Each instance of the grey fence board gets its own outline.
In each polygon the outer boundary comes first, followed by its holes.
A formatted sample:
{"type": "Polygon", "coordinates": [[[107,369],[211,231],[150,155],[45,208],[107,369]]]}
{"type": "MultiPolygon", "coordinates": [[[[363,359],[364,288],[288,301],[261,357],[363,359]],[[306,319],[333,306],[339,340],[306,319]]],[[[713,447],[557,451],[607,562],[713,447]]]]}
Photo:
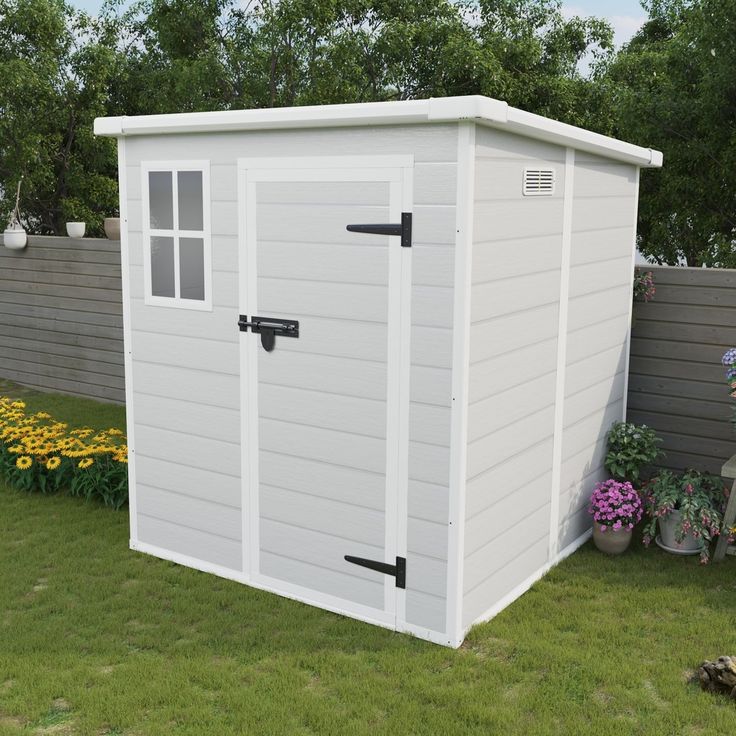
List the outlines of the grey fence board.
{"type": "Polygon", "coordinates": [[[734,402],[729,396],[720,356],[729,348],[736,346],[736,270],[651,267],[657,289],[655,299],[648,303],[635,303],[631,348],[628,401],[628,420],[648,424],[663,438],[666,457],[660,462],[663,466],[678,470],[693,468],[719,473],[722,465],[736,450],[736,435],[729,420],[734,402]]]}
{"type": "Polygon", "coordinates": [[[83,239],[31,236],[25,250],[15,251],[0,247],[0,376],[39,389],[73,394],[122,403],[125,399],[124,380],[120,246],[118,242],[101,239],[83,239]]]}

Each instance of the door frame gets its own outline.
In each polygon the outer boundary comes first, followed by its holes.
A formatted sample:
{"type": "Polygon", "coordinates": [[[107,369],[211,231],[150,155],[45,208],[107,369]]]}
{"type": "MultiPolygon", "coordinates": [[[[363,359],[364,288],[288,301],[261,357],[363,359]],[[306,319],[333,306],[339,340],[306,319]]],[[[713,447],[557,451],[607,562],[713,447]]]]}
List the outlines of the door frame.
{"type": "MultiPolygon", "coordinates": [[[[258,315],[256,213],[256,187],[259,182],[355,182],[368,181],[389,183],[390,221],[399,222],[402,212],[413,212],[414,155],[386,155],[378,156],[240,157],[237,162],[238,239],[239,281],[239,314],[258,315]]],[[[392,629],[406,630],[406,590],[397,588],[393,577],[385,575],[383,611],[263,575],[259,571],[260,541],[259,536],[258,357],[261,344],[248,333],[240,333],[241,488],[243,574],[252,585],[329,610],[392,629]]],[[[392,237],[389,248],[387,402],[385,528],[385,561],[393,563],[395,556],[407,557],[409,422],[412,248],[404,248],[392,237]]],[[[362,236],[355,234],[357,244],[362,236]]]]}

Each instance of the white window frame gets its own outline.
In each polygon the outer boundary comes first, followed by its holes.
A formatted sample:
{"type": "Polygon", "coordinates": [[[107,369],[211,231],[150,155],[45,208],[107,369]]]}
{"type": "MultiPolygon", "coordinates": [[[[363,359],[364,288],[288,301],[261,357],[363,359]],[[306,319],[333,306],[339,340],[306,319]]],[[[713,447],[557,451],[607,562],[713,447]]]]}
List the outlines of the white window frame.
{"type": "Polygon", "coordinates": [[[141,187],[143,228],[144,303],[151,306],[168,307],[202,311],[212,311],[212,260],[211,227],[210,162],[206,160],[170,160],[168,161],[145,161],[141,163],[142,186],[141,187]],[[204,300],[184,299],[179,296],[180,288],[180,256],[179,241],[182,237],[201,238],[203,242],[204,274],[204,300]],[[178,173],[185,171],[198,171],[202,172],[203,214],[203,231],[179,230],[178,178],[178,173]],[[174,238],[174,263],[175,297],[156,296],[152,295],[151,264],[151,238],[157,236],[174,238]],[[172,172],[173,212],[173,230],[150,228],[149,172],[172,172]]]}

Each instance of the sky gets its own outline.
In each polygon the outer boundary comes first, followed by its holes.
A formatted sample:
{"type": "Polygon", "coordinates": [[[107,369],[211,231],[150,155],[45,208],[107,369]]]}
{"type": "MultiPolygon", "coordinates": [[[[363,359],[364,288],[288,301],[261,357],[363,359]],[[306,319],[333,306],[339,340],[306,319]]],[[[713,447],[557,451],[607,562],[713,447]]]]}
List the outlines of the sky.
{"type": "MultiPolygon", "coordinates": [[[[643,23],[647,16],[641,7],[638,0],[563,0],[563,12],[567,18],[575,15],[586,16],[592,15],[605,18],[610,22],[615,32],[615,40],[617,47],[629,40],[643,23]]],[[[91,13],[96,13],[102,5],[102,0],[71,0],[72,4],[91,13]]]]}

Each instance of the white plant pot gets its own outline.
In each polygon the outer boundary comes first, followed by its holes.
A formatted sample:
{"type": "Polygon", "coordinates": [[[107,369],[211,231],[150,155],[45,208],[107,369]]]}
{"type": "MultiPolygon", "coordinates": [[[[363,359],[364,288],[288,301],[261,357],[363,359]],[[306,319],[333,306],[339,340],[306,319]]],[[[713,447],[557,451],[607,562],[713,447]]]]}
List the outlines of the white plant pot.
{"type": "Polygon", "coordinates": [[[120,218],[114,217],[104,218],[104,230],[107,238],[111,240],[120,240],[120,218]]]}
{"type": "Polygon", "coordinates": [[[66,228],[68,236],[72,238],[83,238],[85,231],[85,222],[66,222],[66,228]]]}
{"type": "Polygon", "coordinates": [[[20,229],[4,230],[4,246],[9,249],[24,249],[27,243],[27,235],[25,230],[20,229]]]}

